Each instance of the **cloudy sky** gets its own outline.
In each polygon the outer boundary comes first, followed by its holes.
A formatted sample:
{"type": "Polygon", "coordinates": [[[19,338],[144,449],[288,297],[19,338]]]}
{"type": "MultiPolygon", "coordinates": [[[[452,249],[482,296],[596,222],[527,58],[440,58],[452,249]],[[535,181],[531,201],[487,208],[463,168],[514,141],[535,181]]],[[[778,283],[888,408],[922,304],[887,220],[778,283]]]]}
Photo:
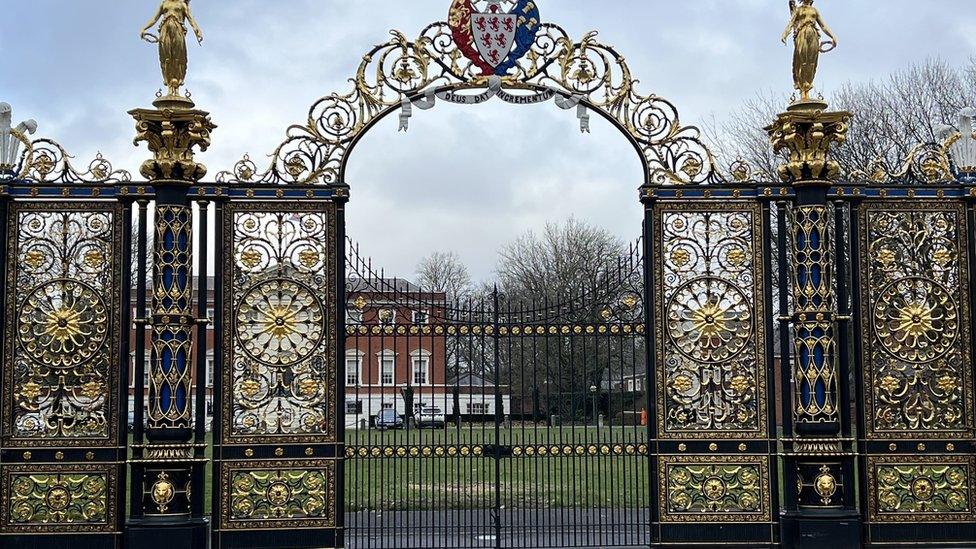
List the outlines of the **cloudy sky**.
{"type": "MultiPolygon", "coordinates": [[[[368,135],[352,156],[348,177],[352,190],[348,231],[378,263],[401,275],[412,275],[418,258],[436,249],[460,252],[477,279],[491,276],[498,248],[524,232],[573,216],[607,228],[627,241],[638,237],[641,217],[635,191],[642,181],[641,167],[630,145],[604,122],[594,118],[593,134],[581,135],[573,111],[560,111],[553,103],[520,108],[495,101],[485,105],[464,107],[440,103],[434,110],[415,113],[409,134],[396,133],[396,117],[389,117],[368,135]]],[[[385,41],[393,27],[412,37],[428,23],[446,18],[450,0],[194,0],[191,7],[206,36],[204,47],[191,46],[188,86],[199,107],[210,111],[218,126],[211,149],[201,157],[212,173],[228,168],[247,151],[256,160],[272,151],[290,124],[304,122],[309,104],[322,95],[349,89],[348,81],[369,46],[385,41]]],[[[132,146],[133,125],[126,110],[149,105],[160,84],[155,48],[138,40],[138,32],[157,6],[159,0],[0,0],[0,100],[13,104],[15,121],[31,117],[39,121],[39,135],[58,139],[84,165],[98,151],[134,173],[147,152],[132,146]]],[[[644,92],[664,96],[678,105],[684,125],[724,120],[738,105],[761,92],[790,92],[790,49],[777,42],[788,17],[786,0],[541,0],[542,19],[561,24],[575,38],[594,28],[626,57],[644,92]]],[[[876,80],[909,63],[935,57],[960,64],[976,52],[976,13],[970,0],[821,0],[817,4],[840,39],[840,47],[824,59],[818,83],[825,95],[848,80],[876,80]]]]}

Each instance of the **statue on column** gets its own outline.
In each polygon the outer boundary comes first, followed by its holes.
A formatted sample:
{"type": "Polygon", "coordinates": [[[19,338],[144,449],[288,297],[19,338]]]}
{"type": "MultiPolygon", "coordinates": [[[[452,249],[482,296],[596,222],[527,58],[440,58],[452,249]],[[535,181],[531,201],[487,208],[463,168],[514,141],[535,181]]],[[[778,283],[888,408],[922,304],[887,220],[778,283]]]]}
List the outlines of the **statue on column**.
{"type": "Polygon", "coordinates": [[[163,0],[154,16],[141,32],[141,38],[148,42],[158,44],[160,62],[164,83],[167,87],[169,96],[178,96],[180,87],[184,84],[187,71],[186,22],[190,25],[199,43],[203,42],[203,34],[192,15],[190,7],[190,0],[163,0]],[[158,35],[151,33],[150,29],[159,22],[158,35]]]}
{"type": "Polygon", "coordinates": [[[820,54],[833,50],[837,45],[837,38],[823,20],[818,10],[813,6],[814,0],[800,0],[798,5],[796,0],[790,0],[791,19],[782,36],[782,43],[786,44],[791,30],[794,37],[794,49],[793,68],[794,86],[800,93],[800,102],[806,102],[810,100],[810,95],[817,72],[820,54]],[[822,34],[826,34],[829,40],[822,41],[822,34]]]}

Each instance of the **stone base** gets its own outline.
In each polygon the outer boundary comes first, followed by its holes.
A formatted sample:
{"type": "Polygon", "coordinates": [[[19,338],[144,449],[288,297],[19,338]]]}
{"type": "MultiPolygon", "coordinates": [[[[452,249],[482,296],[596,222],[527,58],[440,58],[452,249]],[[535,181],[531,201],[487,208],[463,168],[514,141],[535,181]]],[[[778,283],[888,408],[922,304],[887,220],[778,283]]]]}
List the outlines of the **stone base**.
{"type": "Polygon", "coordinates": [[[125,547],[144,549],[207,549],[209,544],[210,524],[209,519],[191,519],[177,520],[155,519],[134,519],[127,522],[125,530],[125,547]]]}
{"type": "Polygon", "coordinates": [[[862,533],[862,527],[859,514],[855,511],[838,511],[834,512],[820,512],[815,515],[807,514],[789,513],[781,516],[781,540],[784,547],[789,547],[793,549],[856,549],[861,547],[862,533]]]}

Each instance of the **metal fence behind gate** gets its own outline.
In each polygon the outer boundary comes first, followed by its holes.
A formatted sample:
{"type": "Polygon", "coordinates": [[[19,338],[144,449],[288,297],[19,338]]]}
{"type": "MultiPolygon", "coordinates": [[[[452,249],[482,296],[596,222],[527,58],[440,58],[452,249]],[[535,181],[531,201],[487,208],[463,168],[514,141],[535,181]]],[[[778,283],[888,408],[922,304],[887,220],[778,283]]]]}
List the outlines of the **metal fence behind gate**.
{"type": "Polygon", "coordinates": [[[648,545],[651,523],[643,310],[641,261],[636,253],[619,264],[603,284],[557,303],[521,302],[496,290],[459,302],[403,280],[388,279],[372,271],[366,261],[351,254],[348,264],[345,381],[347,547],[596,547],[648,545]]]}

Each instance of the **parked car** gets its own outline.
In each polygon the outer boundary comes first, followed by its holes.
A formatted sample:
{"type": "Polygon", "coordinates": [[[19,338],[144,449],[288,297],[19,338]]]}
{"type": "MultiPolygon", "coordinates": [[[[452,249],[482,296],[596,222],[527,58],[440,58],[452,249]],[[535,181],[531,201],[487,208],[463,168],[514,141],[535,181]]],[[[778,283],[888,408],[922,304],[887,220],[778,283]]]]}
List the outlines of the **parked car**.
{"type": "Polygon", "coordinates": [[[428,427],[433,428],[443,428],[445,425],[445,416],[443,412],[440,408],[432,407],[423,407],[416,416],[417,426],[420,428],[428,427]]]}
{"type": "Polygon", "coordinates": [[[374,420],[374,425],[378,430],[397,429],[402,429],[404,425],[404,421],[395,410],[391,409],[380,410],[374,420]]]}

